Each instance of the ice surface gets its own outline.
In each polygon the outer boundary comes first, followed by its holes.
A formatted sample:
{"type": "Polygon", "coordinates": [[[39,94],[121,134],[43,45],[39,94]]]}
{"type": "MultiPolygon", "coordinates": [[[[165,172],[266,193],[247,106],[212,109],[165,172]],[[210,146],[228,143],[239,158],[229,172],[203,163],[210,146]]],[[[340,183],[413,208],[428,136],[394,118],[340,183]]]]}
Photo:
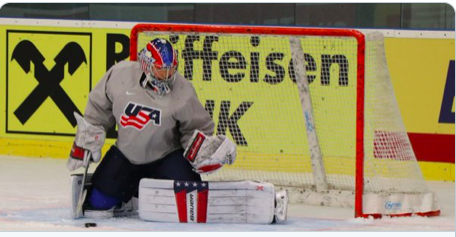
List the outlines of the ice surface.
{"type": "MultiPolygon", "coordinates": [[[[136,217],[124,218],[113,218],[97,217],[74,220],[70,219],[70,190],[69,177],[71,173],[66,168],[64,159],[38,158],[0,156],[0,231],[140,231],[450,231],[455,232],[455,182],[428,182],[430,189],[436,192],[441,202],[442,210],[441,216],[429,218],[423,217],[395,218],[386,218],[379,220],[353,218],[353,210],[345,208],[323,207],[294,204],[289,205],[288,221],[283,224],[260,225],[206,224],[186,224],[145,222],[136,217]],[[87,222],[97,222],[97,228],[85,228],[83,224],[87,222]]],[[[92,165],[88,172],[93,171],[96,165],[92,165]]]]}

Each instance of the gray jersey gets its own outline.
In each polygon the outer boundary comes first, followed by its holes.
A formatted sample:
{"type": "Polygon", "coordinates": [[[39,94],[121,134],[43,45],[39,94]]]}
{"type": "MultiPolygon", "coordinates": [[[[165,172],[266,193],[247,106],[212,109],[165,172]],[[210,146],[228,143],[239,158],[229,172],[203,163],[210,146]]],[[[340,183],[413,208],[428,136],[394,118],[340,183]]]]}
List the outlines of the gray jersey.
{"type": "Polygon", "coordinates": [[[160,98],[153,93],[147,92],[140,84],[140,78],[145,79],[139,63],[124,61],[115,65],[107,72],[90,93],[85,113],[85,118],[89,123],[103,126],[106,130],[116,123],[118,128],[118,138],[115,144],[133,164],[143,164],[152,162],[179,148],[185,148],[196,128],[207,135],[213,135],[214,123],[209,115],[197,98],[196,93],[191,83],[186,80],[183,76],[177,73],[175,82],[171,87],[171,92],[160,98]]]}

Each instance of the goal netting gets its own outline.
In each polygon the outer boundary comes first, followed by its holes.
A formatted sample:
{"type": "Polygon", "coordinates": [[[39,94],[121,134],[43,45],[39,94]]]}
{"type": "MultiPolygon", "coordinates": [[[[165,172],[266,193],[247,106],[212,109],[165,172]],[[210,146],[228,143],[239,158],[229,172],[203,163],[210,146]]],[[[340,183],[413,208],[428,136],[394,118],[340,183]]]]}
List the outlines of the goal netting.
{"type": "Polygon", "coordinates": [[[383,36],[379,33],[364,34],[354,30],[301,28],[155,24],[143,24],[133,27],[131,38],[131,60],[135,60],[137,52],[150,40],[157,37],[166,38],[172,42],[179,55],[179,72],[193,84],[200,100],[215,121],[217,134],[225,134],[237,144],[237,158],[235,164],[203,178],[211,180],[251,180],[271,182],[281,188],[289,189],[292,201],[355,207],[356,216],[377,215],[406,215],[414,213],[426,215],[435,215],[439,213],[437,198],[427,187],[404,127],[392,85],[384,50],[383,36]]]}

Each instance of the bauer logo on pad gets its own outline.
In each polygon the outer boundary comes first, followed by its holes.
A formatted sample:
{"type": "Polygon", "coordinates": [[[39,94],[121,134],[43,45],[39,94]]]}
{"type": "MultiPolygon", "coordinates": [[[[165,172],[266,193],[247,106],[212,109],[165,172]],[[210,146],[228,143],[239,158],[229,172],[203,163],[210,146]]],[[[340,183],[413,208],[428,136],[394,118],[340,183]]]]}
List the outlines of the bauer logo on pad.
{"type": "Polygon", "coordinates": [[[201,182],[179,181],[174,181],[174,190],[178,212],[179,222],[189,222],[206,223],[207,217],[208,194],[209,192],[208,186],[208,182],[201,182]]]}

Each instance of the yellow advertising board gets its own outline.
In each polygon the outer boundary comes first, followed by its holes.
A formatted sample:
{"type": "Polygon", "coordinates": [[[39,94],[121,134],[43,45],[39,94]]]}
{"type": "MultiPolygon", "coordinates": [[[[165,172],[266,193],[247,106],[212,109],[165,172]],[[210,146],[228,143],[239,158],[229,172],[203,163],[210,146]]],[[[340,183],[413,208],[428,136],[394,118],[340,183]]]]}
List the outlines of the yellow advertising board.
{"type": "Polygon", "coordinates": [[[454,74],[455,44],[454,39],[418,39],[388,38],[386,41],[386,51],[390,72],[403,118],[405,124],[408,132],[422,133],[455,134],[454,111],[454,74]],[[444,119],[445,114],[446,114],[454,120],[444,119]],[[445,92],[450,94],[449,98],[444,98],[445,92]],[[453,82],[453,84],[446,85],[449,80],[453,82]],[[453,71],[452,78],[448,73],[453,71]],[[450,105],[445,107],[445,103],[450,105]],[[450,66],[453,61],[453,67],[450,66]]]}
{"type": "Polygon", "coordinates": [[[80,112],[85,105],[91,88],[92,51],[91,42],[91,33],[61,32],[38,31],[6,30],[7,45],[6,78],[6,133],[48,135],[67,135],[74,134],[76,122],[72,111],[80,112]]]}

